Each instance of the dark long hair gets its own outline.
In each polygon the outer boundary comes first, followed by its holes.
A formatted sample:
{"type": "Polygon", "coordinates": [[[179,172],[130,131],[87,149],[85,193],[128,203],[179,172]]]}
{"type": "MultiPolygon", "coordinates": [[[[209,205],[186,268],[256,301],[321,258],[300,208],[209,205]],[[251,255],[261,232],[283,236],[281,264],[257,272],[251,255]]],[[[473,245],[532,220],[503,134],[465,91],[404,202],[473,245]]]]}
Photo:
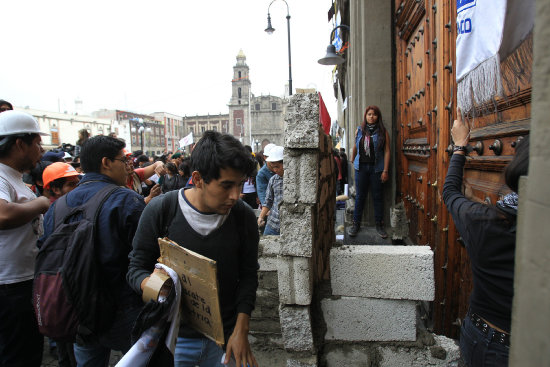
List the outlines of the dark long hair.
{"type": "Polygon", "coordinates": [[[371,105],[366,108],[364,114],[364,118],[363,122],[361,126],[364,136],[370,136],[370,133],[367,127],[367,119],[366,117],[369,110],[373,110],[378,117],[377,124],[379,132],[379,137],[377,149],[384,149],[385,145],[386,133],[386,129],[383,123],[382,116],[380,109],[376,105],[371,105]]]}
{"type": "Polygon", "coordinates": [[[506,167],[504,173],[506,185],[516,193],[518,192],[519,179],[520,177],[528,174],[529,158],[529,135],[526,135],[518,144],[516,149],[516,153],[513,159],[506,167]]]}

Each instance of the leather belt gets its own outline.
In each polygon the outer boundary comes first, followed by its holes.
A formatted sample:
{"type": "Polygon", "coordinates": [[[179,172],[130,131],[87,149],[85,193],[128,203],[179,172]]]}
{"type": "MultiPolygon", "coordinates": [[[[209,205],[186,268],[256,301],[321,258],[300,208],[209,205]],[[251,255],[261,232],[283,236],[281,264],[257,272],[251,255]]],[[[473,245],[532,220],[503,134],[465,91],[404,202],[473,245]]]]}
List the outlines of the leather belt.
{"type": "Polygon", "coordinates": [[[506,346],[510,346],[510,334],[504,333],[499,331],[488,325],[486,321],[485,321],[478,315],[474,313],[468,312],[468,315],[472,322],[475,327],[479,330],[485,335],[489,337],[490,335],[490,341],[499,343],[506,346]],[[494,331],[491,334],[490,331],[494,331]]]}

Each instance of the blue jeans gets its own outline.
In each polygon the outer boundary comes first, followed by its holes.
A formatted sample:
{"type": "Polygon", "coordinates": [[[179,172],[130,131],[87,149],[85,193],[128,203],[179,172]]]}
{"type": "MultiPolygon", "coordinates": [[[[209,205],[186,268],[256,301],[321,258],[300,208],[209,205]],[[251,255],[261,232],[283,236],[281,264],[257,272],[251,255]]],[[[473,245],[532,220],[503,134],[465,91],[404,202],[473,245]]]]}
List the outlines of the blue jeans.
{"type": "Polygon", "coordinates": [[[476,328],[469,316],[466,316],[461,326],[460,343],[460,349],[462,358],[466,365],[470,367],[475,367],[480,366],[487,367],[508,366],[509,346],[504,345],[490,339],[495,330],[490,328],[487,336],[476,328]]]}
{"type": "Polygon", "coordinates": [[[353,217],[353,221],[358,224],[360,223],[369,189],[370,188],[373,199],[375,220],[378,224],[383,221],[383,191],[381,179],[381,172],[376,173],[374,164],[360,163],[359,170],[355,170],[355,180],[356,196],[354,213],[353,217]]]}
{"type": "Polygon", "coordinates": [[[32,304],[32,280],[6,285],[0,285],[0,366],[15,366],[30,367],[34,366],[39,367],[42,361],[43,347],[44,343],[43,336],[39,334],[37,322],[32,304]]]}
{"type": "Polygon", "coordinates": [[[269,225],[266,224],[263,235],[280,235],[280,231],[275,229],[269,225]]]}
{"type": "Polygon", "coordinates": [[[121,305],[116,312],[114,323],[108,331],[100,335],[96,340],[82,344],[74,343],[74,353],[78,367],[99,367],[108,366],[111,350],[121,351],[125,353],[131,348],[131,332],[141,308],[134,306],[125,306],[121,305]]]}
{"type": "Polygon", "coordinates": [[[197,366],[204,367],[213,367],[217,366],[226,367],[221,362],[221,358],[224,353],[223,349],[207,338],[188,338],[178,337],[177,340],[175,352],[175,367],[193,367],[197,366]]]}

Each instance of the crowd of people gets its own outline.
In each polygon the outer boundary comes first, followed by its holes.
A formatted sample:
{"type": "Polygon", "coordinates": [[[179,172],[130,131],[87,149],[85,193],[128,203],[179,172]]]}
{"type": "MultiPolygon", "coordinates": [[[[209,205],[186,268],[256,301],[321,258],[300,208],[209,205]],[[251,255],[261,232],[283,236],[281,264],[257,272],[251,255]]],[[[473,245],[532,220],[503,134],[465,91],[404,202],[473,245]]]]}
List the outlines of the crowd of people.
{"type": "MultiPolygon", "coordinates": [[[[254,308],[257,286],[259,235],[280,235],[279,205],[283,200],[284,148],[269,143],[257,154],[230,135],[207,130],[188,157],[179,152],[153,157],[126,150],[124,141],[113,136],[91,136],[83,129],[75,146],[65,145],[45,153],[41,144],[42,133],[35,118],[25,112],[15,111],[10,103],[0,99],[0,321],[0,366],[41,366],[44,339],[38,330],[42,323],[33,300],[36,254],[56,236],[61,225],[78,222],[83,216],[81,209],[96,201],[99,194],[105,195],[97,210],[94,248],[102,291],[111,302],[98,305],[102,322],[71,340],[51,338],[56,347],[60,366],[107,366],[112,349],[126,353],[132,345],[132,329],[143,308],[142,293],[155,268],[159,253],[157,238],[166,237],[217,262],[220,307],[226,344],[223,349],[191,327],[186,315],[182,315],[174,355],[175,366],[221,366],[234,359],[237,365],[258,366],[248,341],[249,319],[254,308]],[[165,213],[170,203],[177,203],[175,212],[165,213]]],[[[527,173],[529,157],[529,138],[518,144],[516,157],[505,171],[506,183],[514,191],[492,207],[469,200],[461,193],[462,171],[468,150],[469,130],[459,113],[451,132],[455,145],[443,191],[443,198],[470,255],[474,286],[469,309],[462,326],[460,344],[463,357],[468,365],[487,365],[488,358],[497,365],[508,360],[513,285],[518,178],[527,173]]],[[[387,181],[390,160],[389,139],[379,107],[369,105],[357,130],[352,155],[357,193],[350,236],[357,236],[368,191],[373,195],[376,229],[381,237],[387,237],[383,222],[382,184],[387,181]]],[[[347,183],[347,157],[344,150],[334,152],[338,195],[347,183]]]]}
{"type": "Polygon", "coordinates": [[[44,339],[38,330],[42,323],[40,311],[33,307],[33,283],[37,253],[55,239],[61,224],[81,221],[82,215],[74,208],[84,208],[97,198],[98,193],[110,190],[97,212],[97,236],[94,242],[102,290],[112,302],[101,305],[99,314],[104,321],[90,334],[79,334],[72,340],[49,338],[55,341],[60,366],[107,366],[111,350],[126,352],[131,346],[131,331],[144,305],[141,297],[144,284],[155,269],[159,249],[155,238],[166,236],[192,250],[217,261],[221,313],[226,344],[224,350],[191,328],[186,317],[182,316],[175,352],[175,366],[199,365],[204,366],[222,365],[221,360],[225,348],[227,364],[232,357],[238,365],[258,365],[248,343],[249,318],[255,304],[258,265],[257,258],[259,234],[255,211],[260,205],[256,183],[256,174],[264,158],[261,154],[254,154],[232,136],[211,131],[206,132],[187,158],[180,151],[159,157],[148,157],[139,152],[126,151],[124,141],[111,136],[81,134],[72,154],[60,148],[45,153],[41,145],[42,133],[35,118],[26,113],[7,108],[0,116],[0,311],[0,365],[21,366],[41,366],[44,339]],[[165,200],[176,200],[179,209],[166,229],[157,227],[165,200]]]}

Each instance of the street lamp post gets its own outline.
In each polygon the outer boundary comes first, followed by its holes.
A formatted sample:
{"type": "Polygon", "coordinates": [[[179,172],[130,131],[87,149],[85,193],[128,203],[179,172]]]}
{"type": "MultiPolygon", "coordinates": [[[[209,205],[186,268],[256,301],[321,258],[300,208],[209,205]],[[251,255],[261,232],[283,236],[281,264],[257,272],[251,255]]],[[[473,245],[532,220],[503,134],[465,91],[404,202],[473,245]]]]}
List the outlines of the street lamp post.
{"type": "MultiPolygon", "coordinates": [[[[290,21],[289,8],[287,3],[286,0],[281,0],[285,2],[287,9],[287,14],[286,19],[287,19],[288,41],[288,48],[289,70],[289,96],[293,95],[292,94],[292,84],[291,57],[290,34],[290,21]]],[[[271,19],[269,10],[271,6],[276,0],[272,0],[268,7],[268,25],[265,30],[270,36],[275,30],[271,24],[271,19]]]]}
{"type": "Polygon", "coordinates": [[[132,127],[132,132],[138,132],[140,133],[141,145],[141,149],[143,155],[144,153],[144,132],[146,131],[150,133],[151,129],[145,121],[141,118],[133,118],[129,120],[134,123],[136,127],[132,127]]]}

